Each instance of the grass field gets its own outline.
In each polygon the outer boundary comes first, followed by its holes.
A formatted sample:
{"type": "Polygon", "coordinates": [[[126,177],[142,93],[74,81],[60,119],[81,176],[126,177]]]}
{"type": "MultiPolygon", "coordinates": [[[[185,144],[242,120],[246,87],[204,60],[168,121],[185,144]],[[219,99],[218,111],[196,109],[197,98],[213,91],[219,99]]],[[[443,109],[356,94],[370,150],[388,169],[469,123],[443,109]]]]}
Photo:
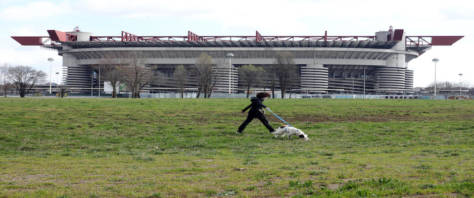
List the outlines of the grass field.
{"type": "MultiPolygon", "coordinates": [[[[239,111],[249,103],[247,99],[138,99],[2,99],[0,101],[0,197],[221,197],[225,196],[246,197],[474,197],[474,101],[378,100],[322,100],[318,99],[270,100],[264,103],[288,121],[308,134],[311,140],[307,142],[297,139],[274,139],[258,121],[253,121],[242,135],[235,134],[236,128],[246,117],[239,111]]],[[[267,115],[274,127],[280,125],[276,119],[267,115]]]]}

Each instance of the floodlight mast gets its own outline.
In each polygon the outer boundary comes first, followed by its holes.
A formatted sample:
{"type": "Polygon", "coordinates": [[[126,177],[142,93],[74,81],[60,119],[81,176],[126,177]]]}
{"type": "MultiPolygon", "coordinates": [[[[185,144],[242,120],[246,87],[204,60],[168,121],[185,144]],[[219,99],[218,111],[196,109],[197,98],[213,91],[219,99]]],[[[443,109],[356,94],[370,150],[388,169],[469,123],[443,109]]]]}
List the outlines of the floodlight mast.
{"type": "Polygon", "coordinates": [[[54,60],[54,59],[50,57],[47,59],[50,63],[50,69],[49,78],[50,76],[49,85],[49,93],[51,96],[52,92],[52,81],[51,83],[52,79],[52,63],[54,60]]]}
{"type": "Polygon", "coordinates": [[[434,97],[438,96],[437,95],[437,87],[436,74],[437,64],[439,61],[439,59],[437,58],[433,58],[432,61],[433,61],[435,66],[434,73],[434,97]]]}
{"type": "Polygon", "coordinates": [[[232,65],[231,60],[234,55],[233,53],[227,53],[227,55],[226,55],[229,59],[229,86],[228,90],[229,96],[232,92],[231,91],[231,86],[232,70],[232,65]]]}

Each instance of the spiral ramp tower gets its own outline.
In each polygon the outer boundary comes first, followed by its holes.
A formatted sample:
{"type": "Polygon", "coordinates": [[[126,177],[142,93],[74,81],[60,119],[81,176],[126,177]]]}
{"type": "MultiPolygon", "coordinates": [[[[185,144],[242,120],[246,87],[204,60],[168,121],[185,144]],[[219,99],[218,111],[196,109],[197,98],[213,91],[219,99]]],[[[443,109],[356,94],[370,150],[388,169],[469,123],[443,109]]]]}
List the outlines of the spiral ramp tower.
{"type": "Polygon", "coordinates": [[[67,75],[68,67],[64,65],[62,67],[62,76],[61,81],[65,86],[67,83],[67,75]]]}
{"type": "Polygon", "coordinates": [[[302,92],[311,93],[327,93],[328,85],[328,68],[326,68],[321,65],[305,65],[301,67],[300,80],[300,87],[302,92]]]}
{"type": "Polygon", "coordinates": [[[403,93],[405,89],[405,76],[406,70],[405,68],[391,67],[380,67],[375,71],[376,79],[376,87],[375,85],[376,92],[381,93],[403,93]]]}
{"type": "Polygon", "coordinates": [[[92,76],[92,69],[88,66],[80,65],[76,65],[74,66],[68,66],[67,69],[66,77],[67,81],[65,81],[67,87],[73,89],[78,90],[78,92],[90,92],[92,76]]]}
{"type": "MultiPolygon", "coordinates": [[[[406,55],[402,53],[406,51],[406,42],[397,42],[392,48],[396,53],[389,56],[386,61],[386,65],[378,68],[375,73],[376,77],[376,92],[384,94],[390,93],[391,94],[399,94],[404,93],[405,89],[405,85],[406,61],[406,55]]],[[[402,41],[405,40],[405,36],[403,32],[399,36],[402,41]]],[[[385,37],[386,32],[381,32],[376,35],[385,37]]]]}
{"type": "Polygon", "coordinates": [[[405,87],[406,93],[413,93],[413,84],[414,74],[413,70],[409,70],[407,69],[405,73],[405,87]]]}

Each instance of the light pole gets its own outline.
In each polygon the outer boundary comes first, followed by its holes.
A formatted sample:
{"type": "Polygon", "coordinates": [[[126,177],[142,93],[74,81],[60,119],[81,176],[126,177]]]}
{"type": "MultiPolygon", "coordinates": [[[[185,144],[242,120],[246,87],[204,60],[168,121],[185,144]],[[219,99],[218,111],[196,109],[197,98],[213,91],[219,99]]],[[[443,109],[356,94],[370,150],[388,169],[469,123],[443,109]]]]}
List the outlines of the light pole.
{"type": "Polygon", "coordinates": [[[437,58],[433,58],[432,61],[433,61],[435,65],[434,80],[434,97],[436,97],[437,88],[436,75],[436,70],[437,64],[439,61],[439,59],[437,58]]]}
{"type": "MultiPolygon", "coordinates": [[[[55,79],[58,80],[58,77],[60,73],[58,72],[55,73],[56,75],[55,79]]],[[[59,85],[61,80],[59,78],[59,82],[57,82],[57,85],[59,85]]]]}
{"type": "Polygon", "coordinates": [[[366,81],[366,69],[364,66],[363,71],[363,78],[364,76],[363,83],[363,90],[364,100],[366,96],[366,83],[365,85],[366,81]]]}
{"type": "Polygon", "coordinates": [[[98,94],[99,98],[100,96],[101,88],[100,90],[101,86],[101,81],[100,83],[101,77],[101,65],[99,65],[98,81],[98,87],[99,85],[98,94]]]}
{"type": "Polygon", "coordinates": [[[231,60],[234,55],[233,53],[227,53],[226,57],[229,59],[229,89],[228,87],[229,96],[231,93],[231,86],[232,70],[232,65],[231,60]]]}
{"type": "Polygon", "coordinates": [[[93,95],[93,83],[94,75],[94,71],[92,71],[91,74],[91,98],[93,95]]]}
{"type": "Polygon", "coordinates": [[[461,92],[462,84],[461,86],[462,82],[462,75],[464,74],[460,73],[458,74],[460,78],[459,87],[459,96],[463,95],[462,94],[461,92]]]}
{"type": "Polygon", "coordinates": [[[50,62],[50,72],[49,77],[50,75],[49,88],[49,93],[51,96],[52,92],[52,87],[51,82],[52,84],[51,80],[52,82],[52,63],[54,60],[54,59],[50,57],[51,58],[46,59],[50,62]]]}

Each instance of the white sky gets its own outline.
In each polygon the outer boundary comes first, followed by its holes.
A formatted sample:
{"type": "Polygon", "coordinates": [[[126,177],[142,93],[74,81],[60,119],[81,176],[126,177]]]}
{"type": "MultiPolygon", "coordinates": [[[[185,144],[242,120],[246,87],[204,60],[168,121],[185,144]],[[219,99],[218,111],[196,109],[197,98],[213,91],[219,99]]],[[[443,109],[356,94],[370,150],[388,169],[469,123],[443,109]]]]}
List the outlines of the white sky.
{"type": "MultiPolygon", "coordinates": [[[[431,58],[439,57],[437,81],[460,82],[459,73],[463,73],[462,82],[474,86],[474,60],[470,59],[474,52],[474,0],[454,0],[450,1],[432,0],[400,0],[396,1],[372,0],[261,0],[218,1],[212,0],[187,1],[183,0],[59,0],[0,0],[0,63],[29,65],[49,73],[49,64],[47,60],[50,56],[55,59],[53,63],[53,74],[61,71],[62,59],[55,51],[36,47],[21,46],[9,37],[13,35],[22,36],[47,35],[46,29],[53,29],[68,31],[78,25],[82,31],[91,32],[95,35],[120,35],[120,31],[124,30],[139,35],[186,35],[188,29],[200,35],[254,35],[256,29],[263,35],[323,35],[326,29],[329,35],[373,35],[376,31],[385,30],[391,25],[395,28],[405,29],[406,35],[462,35],[466,36],[451,47],[434,47],[426,53],[409,63],[408,67],[415,71],[415,86],[426,86],[434,81],[434,68],[431,58]]],[[[53,81],[59,81],[59,75],[53,81]]]]}

